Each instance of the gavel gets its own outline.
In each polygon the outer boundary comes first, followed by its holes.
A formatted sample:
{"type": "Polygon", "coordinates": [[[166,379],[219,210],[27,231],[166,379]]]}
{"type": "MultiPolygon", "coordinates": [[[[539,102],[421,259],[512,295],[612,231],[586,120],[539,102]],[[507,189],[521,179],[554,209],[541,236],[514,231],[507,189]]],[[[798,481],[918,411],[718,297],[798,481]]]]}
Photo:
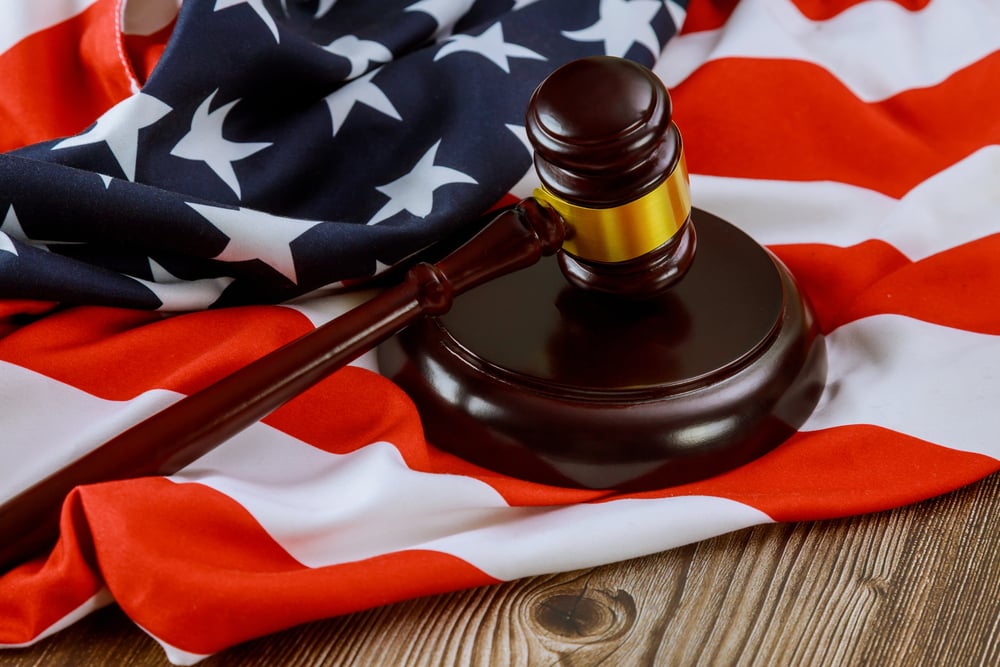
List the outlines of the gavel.
{"type": "Polygon", "coordinates": [[[528,105],[526,125],[541,186],[533,196],[500,213],[467,243],[436,263],[419,262],[408,269],[402,281],[349,312],[155,414],[12,498],[0,507],[0,567],[7,568],[42,551],[57,538],[60,505],[74,486],[176,472],[378,344],[382,369],[414,398],[430,442],[487,468],[537,482],[591,488],[642,489],[692,481],[739,466],[777,446],[803,422],[816,404],[825,376],[825,351],[808,303],[787,270],[770,253],[729,223],[692,206],[682,145],[666,89],[651,71],[627,60],[601,56],[574,61],[555,70],[535,91],[528,105]],[[475,290],[489,291],[455,301],[456,295],[475,290]]]}

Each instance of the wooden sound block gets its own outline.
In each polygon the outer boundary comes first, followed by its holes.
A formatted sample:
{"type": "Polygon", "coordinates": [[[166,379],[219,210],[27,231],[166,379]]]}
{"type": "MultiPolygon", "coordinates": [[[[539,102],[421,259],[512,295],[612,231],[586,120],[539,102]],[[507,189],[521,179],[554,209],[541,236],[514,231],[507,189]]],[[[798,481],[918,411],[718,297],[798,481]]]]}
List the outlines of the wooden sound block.
{"type": "Polygon", "coordinates": [[[416,402],[429,442],[490,470],[541,483],[587,488],[646,489],[679,484],[715,475],[750,461],[780,444],[806,420],[818,401],[826,375],[825,348],[809,306],[784,265],[734,225],[696,208],[691,217],[697,236],[697,252],[685,276],[667,292],[650,300],[634,300],[578,289],[568,284],[555,258],[481,286],[458,299],[448,314],[419,321],[380,348],[380,367],[416,402]]]}

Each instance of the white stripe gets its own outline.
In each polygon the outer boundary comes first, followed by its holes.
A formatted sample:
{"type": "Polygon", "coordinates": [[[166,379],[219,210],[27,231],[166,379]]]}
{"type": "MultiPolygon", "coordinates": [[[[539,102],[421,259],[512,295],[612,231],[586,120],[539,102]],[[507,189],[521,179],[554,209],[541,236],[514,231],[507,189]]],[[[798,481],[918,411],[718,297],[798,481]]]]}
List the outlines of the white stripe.
{"type": "Polygon", "coordinates": [[[776,181],[691,175],[692,198],[696,206],[714,213],[740,227],[763,244],[821,243],[847,247],[872,239],[880,239],[890,244],[915,261],[970,241],[1000,232],[1000,188],[996,187],[1000,174],[1000,146],[988,146],[924,181],[899,200],[859,187],[833,182],[776,181]]]}
{"type": "Polygon", "coordinates": [[[502,580],[595,566],[655,553],[751,526],[772,522],[771,518],[756,508],[725,498],[706,496],[681,496],[655,499],[623,499],[600,504],[584,504],[546,508],[540,512],[453,535],[425,547],[453,554],[502,580]]]}
{"type": "Polygon", "coordinates": [[[820,243],[847,247],[876,236],[886,220],[899,204],[898,200],[864,188],[828,181],[785,181],[708,176],[691,174],[691,192],[694,206],[711,212],[741,228],[762,244],[820,243]]]}
{"type": "Polygon", "coordinates": [[[704,62],[733,57],[772,59],[790,59],[815,63],[830,72],[860,98],[867,101],[883,100],[905,90],[938,84],[952,74],[1000,48],[1000,13],[995,4],[980,0],[936,0],[920,11],[910,11],[889,0],[873,0],[856,5],[825,21],[813,21],[803,16],[790,0],[742,0],[722,29],[679,36],[669,41],[655,70],[669,87],[677,86],[704,62]]]}
{"type": "Polygon", "coordinates": [[[112,401],[98,398],[71,386],[13,364],[0,361],[0,404],[2,408],[3,431],[0,435],[0,503],[4,502],[55,470],[62,468],[129,427],[177,400],[179,394],[162,390],[149,391],[131,401],[112,401]]]}
{"type": "Polygon", "coordinates": [[[0,4],[0,12],[3,16],[0,26],[0,54],[18,42],[32,34],[53,26],[75,16],[97,2],[97,0],[3,0],[0,4]]]}
{"type": "Polygon", "coordinates": [[[411,548],[466,530],[475,529],[539,510],[511,510],[495,490],[476,479],[453,475],[433,475],[413,471],[404,464],[397,449],[387,442],[373,443],[345,456],[327,453],[260,423],[253,426],[171,478],[178,481],[203,483],[238,501],[299,561],[312,567],[354,561],[390,551],[411,548]]]}
{"type": "Polygon", "coordinates": [[[236,500],[295,558],[310,568],[350,562],[394,551],[410,549],[436,550],[458,556],[494,577],[506,580],[536,574],[590,566],[664,550],[737,529],[770,521],[765,513],[735,501],[711,497],[686,497],[550,507],[510,507],[492,487],[473,478],[418,472],[407,467],[394,445],[376,442],[346,456],[326,453],[263,425],[254,426],[173,477],[174,481],[203,483],[236,500]]]}
{"type": "Polygon", "coordinates": [[[666,0],[665,6],[678,32],[682,26],[686,17],[687,12],[687,8],[678,4],[675,0],[666,0]]]}
{"type": "MultiPolygon", "coordinates": [[[[296,311],[306,317],[314,327],[318,327],[340,316],[370,300],[379,292],[374,289],[339,292],[320,290],[303,296],[280,305],[296,311]]],[[[373,348],[360,356],[348,365],[364,368],[373,372],[378,372],[377,353],[373,348]]]]}
{"type": "Polygon", "coordinates": [[[24,643],[10,644],[0,643],[0,648],[22,648],[30,646],[70,626],[90,614],[112,604],[114,600],[108,590],[104,588],[65,616],[41,632],[38,636],[24,643]]]}
{"type": "Polygon", "coordinates": [[[1000,394],[1000,336],[979,334],[937,325],[897,315],[878,315],[843,325],[827,338],[830,369],[821,403],[801,430],[810,431],[852,424],[873,424],[954,449],[982,454],[1000,459],[1000,412],[996,409],[1000,394]]]}
{"type": "Polygon", "coordinates": [[[160,638],[139,624],[135,624],[138,628],[147,634],[161,646],[170,664],[187,667],[198,663],[210,657],[213,654],[200,654],[187,651],[178,648],[160,638]]]}
{"type": "MultiPolygon", "coordinates": [[[[126,429],[182,398],[182,393],[154,388],[126,401],[102,399],[62,382],[12,363],[0,361],[0,400],[3,428],[0,438],[0,503],[5,502],[52,472],[73,462],[126,429]],[[53,418],[39,418],[40,413],[48,414],[53,418]]],[[[317,326],[341,314],[373,294],[369,291],[316,298],[285,306],[303,315],[317,326]]],[[[376,354],[372,350],[350,364],[377,372],[376,354]]]]}
{"type": "Polygon", "coordinates": [[[379,291],[374,289],[348,291],[335,291],[319,290],[279,305],[296,311],[306,317],[314,327],[318,327],[340,316],[373,298],[379,291]]]}

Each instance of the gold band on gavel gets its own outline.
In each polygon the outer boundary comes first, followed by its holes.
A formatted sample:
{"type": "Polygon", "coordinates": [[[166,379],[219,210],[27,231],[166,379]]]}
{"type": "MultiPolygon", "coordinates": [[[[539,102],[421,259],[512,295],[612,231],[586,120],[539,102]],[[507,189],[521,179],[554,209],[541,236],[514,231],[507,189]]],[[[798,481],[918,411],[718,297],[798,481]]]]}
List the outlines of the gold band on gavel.
{"type": "Polygon", "coordinates": [[[640,198],[620,206],[609,208],[588,208],[568,202],[553,194],[543,186],[536,189],[533,196],[550,205],[561,215],[572,230],[563,245],[564,250],[575,256],[592,261],[614,263],[636,258],[658,247],[671,238],[681,227],[691,213],[691,200],[689,182],[685,159],[682,151],[676,168],[659,186],[640,198]]]}

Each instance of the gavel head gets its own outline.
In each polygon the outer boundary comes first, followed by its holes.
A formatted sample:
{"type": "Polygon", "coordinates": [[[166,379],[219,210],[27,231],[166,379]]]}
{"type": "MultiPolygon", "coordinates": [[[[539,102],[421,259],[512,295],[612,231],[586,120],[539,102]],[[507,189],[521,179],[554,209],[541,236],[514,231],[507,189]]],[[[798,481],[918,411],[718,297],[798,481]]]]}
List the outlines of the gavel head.
{"type": "Polygon", "coordinates": [[[529,101],[526,123],[528,137],[535,150],[534,163],[542,185],[534,195],[554,208],[570,227],[559,259],[564,275],[573,284],[584,289],[640,298],[656,295],[673,285],[686,271],[695,253],[695,230],[690,221],[691,201],[680,135],[671,118],[671,102],[665,87],[650,70],[625,59],[602,56],[579,59],[560,67],[541,83],[529,101]]]}

